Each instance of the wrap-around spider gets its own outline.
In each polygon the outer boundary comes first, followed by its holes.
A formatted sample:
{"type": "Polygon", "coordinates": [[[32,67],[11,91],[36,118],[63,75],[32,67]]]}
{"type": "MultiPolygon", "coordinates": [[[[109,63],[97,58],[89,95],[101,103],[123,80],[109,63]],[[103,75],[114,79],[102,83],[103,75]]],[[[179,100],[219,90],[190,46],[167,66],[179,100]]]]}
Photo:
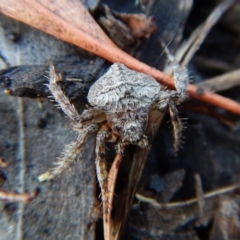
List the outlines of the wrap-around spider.
{"type": "Polygon", "coordinates": [[[174,151],[177,151],[181,137],[182,125],[177,113],[176,104],[178,104],[185,95],[186,85],[178,78],[179,74],[188,74],[179,67],[174,70],[177,91],[166,89],[152,77],[129,69],[121,63],[114,63],[105,74],[96,81],[91,87],[87,97],[91,107],[87,108],[80,116],[76,109],[62,91],[60,87],[57,83],[61,80],[61,76],[56,73],[53,65],[50,66],[50,78],[48,86],[55,100],[67,116],[73,120],[73,128],[78,134],[77,140],[66,146],[62,155],[55,164],[56,166],[40,176],[39,179],[41,181],[54,178],[70,165],[81,151],[88,134],[96,134],[96,146],[95,150],[96,156],[95,160],[97,176],[102,192],[102,201],[107,201],[107,183],[108,173],[105,161],[105,142],[116,142],[118,154],[122,152],[124,145],[134,144],[144,148],[149,147],[149,137],[145,133],[151,118],[154,111],[165,112],[168,108],[173,126],[174,138],[174,151]]]}

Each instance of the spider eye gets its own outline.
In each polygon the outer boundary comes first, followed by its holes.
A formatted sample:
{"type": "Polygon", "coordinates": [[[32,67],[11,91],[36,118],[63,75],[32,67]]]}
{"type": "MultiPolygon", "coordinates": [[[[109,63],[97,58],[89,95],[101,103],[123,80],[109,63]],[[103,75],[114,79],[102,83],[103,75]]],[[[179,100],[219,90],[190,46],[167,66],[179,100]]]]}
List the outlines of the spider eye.
{"type": "Polygon", "coordinates": [[[130,97],[130,92],[128,91],[125,92],[125,97],[128,98],[130,97]]]}
{"type": "Polygon", "coordinates": [[[135,127],[131,126],[130,130],[133,131],[135,130],[135,127]]]}

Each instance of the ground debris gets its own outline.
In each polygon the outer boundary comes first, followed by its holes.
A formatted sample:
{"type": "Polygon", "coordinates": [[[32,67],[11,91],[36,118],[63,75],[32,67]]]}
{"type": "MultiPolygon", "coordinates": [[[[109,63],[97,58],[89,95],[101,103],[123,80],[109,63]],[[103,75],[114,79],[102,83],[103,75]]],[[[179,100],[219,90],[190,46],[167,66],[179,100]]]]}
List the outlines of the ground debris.
{"type": "MultiPolygon", "coordinates": [[[[72,100],[86,97],[88,90],[92,83],[102,75],[107,68],[108,65],[107,62],[100,58],[81,57],[75,56],[65,58],[53,61],[53,63],[56,69],[62,76],[60,84],[61,88],[70,99],[72,100]]],[[[32,97],[30,98],[44,97],[45,98],[50,96],[50,93],[46,85],[48,82],[49,69],[49,65],[23,65],[19,66],[13,67],[6,69],[0,71],[0,87],[7,93],[13,96],[24,97],[32,97]]]]}

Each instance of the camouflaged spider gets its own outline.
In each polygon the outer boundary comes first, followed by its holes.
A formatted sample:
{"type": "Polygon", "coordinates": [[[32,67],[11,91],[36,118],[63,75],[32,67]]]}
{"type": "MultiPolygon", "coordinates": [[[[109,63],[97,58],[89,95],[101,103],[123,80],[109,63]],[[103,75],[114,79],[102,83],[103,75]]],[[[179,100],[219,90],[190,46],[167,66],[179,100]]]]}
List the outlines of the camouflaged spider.
{"type": "Polygon", "coordinates": [[[102,192],[102,201],[107,201],[107,185],[108,173],[105,161],[105,142],[116,142],[118,154],[122,152],[124,145],[134,144],[144,148],[149,147],[148,136],[145,135],[146,130],[151,121],[154,112],[164,112],[168,109],[170,114],[174,132],[174,151],[177,151],[180,142],[182,127],[175,105],[179,103],[184,97],[187,84],[185,79],[186,84],[180,79],[176,79],[179,75],[188,74],[179,67],[174,69],[177,91],[165,89],[153,77],[129,69],[122,64],[118,63],[114,63],[105,74],[96,81],[91,87],[88,94],[88,101],[91,106],[80,115],[64,94],[57,83],[61,80],[61,76],[56,73],[53,65],[50,66],[50,78],[48,86],[55,100],[68,117],[74,121],[73,128],[78,134],[77,140],[66,147],[62,155],[56,163],[56,166],[40,176],[38,180],[42,181],[53,178],[60,173],[70,165],[81,151],[88,134],[92,133],[96,134],[96,146],[95,150],[96,156],[96,168],[97,176],[102,192]]]}

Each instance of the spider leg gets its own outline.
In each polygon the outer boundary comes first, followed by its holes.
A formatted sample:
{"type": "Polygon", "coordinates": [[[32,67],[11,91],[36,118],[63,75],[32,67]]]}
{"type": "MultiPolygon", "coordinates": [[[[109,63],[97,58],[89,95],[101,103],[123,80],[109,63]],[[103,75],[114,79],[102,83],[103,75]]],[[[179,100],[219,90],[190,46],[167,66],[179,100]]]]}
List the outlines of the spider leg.
{"type": "Polygon", "coordinates": [[[79,121],[80,120],[80,116],[77,111],[73,104],[70,103],[70,101],[65,95],[58,84],[56,83],[60,81],[61,81],[61,75],[59,75],[56,73],[54,65],[51,62],[50,69],[50,73],[49,84],[46,84],[47,86],[50,90],[55,100],[59,105],[65,114],[70,118],[75,121],[79,121]]]}
{"type": "Polygon", "coordinates": [[[160,111],[164,113],[167,109],[168,110],[170,115],[173,131],[174,142],[173,145],[174,152],[175,154],[178,152],[181,141],[182,133],[183,128],[182,123],[178,115],[178,111],[176,107],[177,101],[178,101],[178,97],[176,91],[165,91],[167,92],[163,93],[159,101],[156,106],[156,108],[160,111]]]}
{"type": "Polygon", "coordinates": [[[187,87],[189,83],[189,77],[187,69],[185,67],[181,67],[177,61],[175,59],[172,64],[173,66],[173,73],[174,81],[177,92],[179,95],[179,102],[183,101],[186,97],[187,95],[186,90],[187,92],[187,87]]]}
{"type": "Polygon", "coordinates": [[[180,65],[178,61],[176,59],[170,52],[168,48],[161,38],[160,40],[169,61],[169,65],[166,66],[164,70],[164,72],[170,74],[168,75],[173,75],[175,84],[176,90],[179,96],[179,100],[181,100],[185,98],[186,97],[186,93],[187,87],[189,83],[189,77],[188,72],[186,67],[180,65]]]}
{"type": "Polygon", "coordinates": [[[79,135],[76,141],[71,143],[64,148],[66,149],[62,152],[62,156],[58,158],[58,160],[55,164],[56,166],[48,171],[49,172],[44,173],[38,177],[39,181],[43,181],[51,179],[58,175],[63,171],[70,166],[70,165],[81,151],[85,142],[86,138],[89,133],[93,133],[97,131],[98,127],[98,126],[94,124],[90,124],[81,129],[78,130],[79,135]]]}
{"type": "Polygon", "coordinates": [[[160,97],[159,103],[157,104],[157,108],[161,111],[168,109],[170,114],[172,124],[173,128],[174,143],[173,146],[175,154],[176,154],[179,148],[183,128],[182,123],[179,117],[178,118],[178,113],[177,109],[175,105],[179,104],[186,98],[187,94],[186,95],[187,88],[189,81],[189,76],[186,67],[181,66],[177,60],[175,58],[170,52],[168,48],[162,40],[161,39],[161,43],[167,56],[170,63],[170,64],[165,67],[164,72],[169,73],[167,74],[173,75],[176,91],[171,90],[167,90],[162,93],[160,97]]]}
{"type": "Polygon", "coordinates": [[[108,173],[106,165],[105,154],[105,145],[106,137],[107,139],[110,135],[110,133],[108,131],[104,130],[100,130],[97,135],[96,140],[96,161],[95,159],[97,177],[101,190],[102,200],[103,204],[103,208],[104,216],[107,216],[108,214],[109,209],[108,206],[108,193],[109,195],[108,186],[108,173]]]}
{"type": "Polygon", "coordinates": [[[176,106],[170,102],[168,105],[168,109],[170,114],[171,120],[172,125],[173,129],[174,144],[173,145],[175,155],[178,152],[181,141],[182,133],[183,128],[182,123],[178,115],[178,112],[176,106]]]}

